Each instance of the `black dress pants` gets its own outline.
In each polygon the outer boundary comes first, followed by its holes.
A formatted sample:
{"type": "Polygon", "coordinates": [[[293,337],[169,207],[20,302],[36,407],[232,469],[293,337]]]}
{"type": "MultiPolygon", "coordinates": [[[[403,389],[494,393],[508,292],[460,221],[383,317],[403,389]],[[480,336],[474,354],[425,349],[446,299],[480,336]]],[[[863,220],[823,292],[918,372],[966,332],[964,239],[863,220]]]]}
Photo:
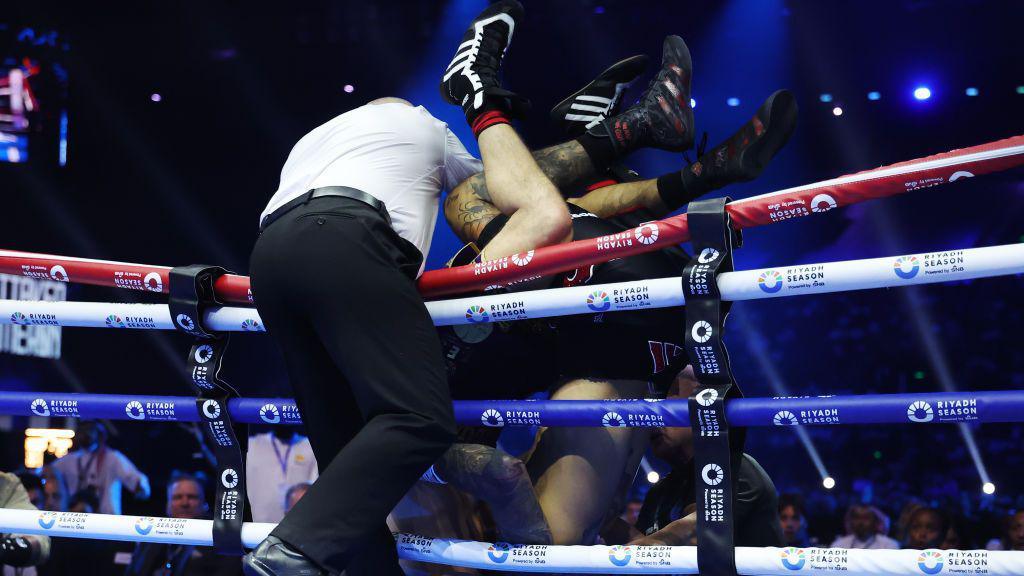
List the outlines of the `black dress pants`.
{"type": "Polygon", "coordinates": [[[251,256],[250,270],[254,300],[267,330],[282,349],[292,385],[321,472],[318,480],[272,533],[326,569],[352,576],[364,574],[400,574],[395,543],[385,522],[388,513],[419,478],[443,454],[455,439],[454,415],[437,333],[413,281],[423,258],[413,244],[399,237],[383,216],[368,205],[348,198],[320,197],[296,207],[268,225],[257,240],[251,256]]]}

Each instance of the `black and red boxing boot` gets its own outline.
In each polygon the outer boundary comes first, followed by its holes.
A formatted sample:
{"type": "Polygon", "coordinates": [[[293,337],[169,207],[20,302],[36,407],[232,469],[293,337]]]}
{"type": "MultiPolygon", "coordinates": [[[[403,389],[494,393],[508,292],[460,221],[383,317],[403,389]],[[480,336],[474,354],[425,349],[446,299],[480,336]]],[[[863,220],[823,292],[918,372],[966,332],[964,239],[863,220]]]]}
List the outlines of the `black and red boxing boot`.
{"type": "Polygon", "coordinates": [[[680,172],[674,172],[658,178],[658,189],[662,200],[672,211],[709,192],[733,183],[750,181],[758,177],[771,160],[786,143],[795,129],[798,113],[797,105],[793,94],[786,90],[779,90],[769,97],[750,120],[728,139],[703,155],[680,172]]]}
{"type": "Polygon", "coordinates": [[[529,101],[501,87],[499,72],[502,59],[511,41],[516,24],[523,16],[523,6],[515,0],[503,0],[490,5],[476,17],[465,33],[452,61],[447,67],[440,86],[442,96],[448,102],[462,107],[468,122],[476,135],[494,124],[508,123],[510,118],[523,116],[529,109],[529,101]]]}
{"type": "Polygon", "coordinates": [[[646,68],[649,58],[645,55],[637,55],[619,61],[607,68],[588,84],[553,107],[550,114],[553,121],[562,127],[569,136],[577,137],[607,118],[618,114],[624,92],[646,68]]]}
{"type": "Polygon", "coordinates": [[[693,111],[690,104],[692,65],[689,50],[681,38],[673,35],[666,38],[663,45],[662,68],[649,85],[638,103],[616,116],[599,122],[578,139],[597,169],[602,169],[639,148],[650,147],[672,151],[684,151],[693,145],[693,111]]]}

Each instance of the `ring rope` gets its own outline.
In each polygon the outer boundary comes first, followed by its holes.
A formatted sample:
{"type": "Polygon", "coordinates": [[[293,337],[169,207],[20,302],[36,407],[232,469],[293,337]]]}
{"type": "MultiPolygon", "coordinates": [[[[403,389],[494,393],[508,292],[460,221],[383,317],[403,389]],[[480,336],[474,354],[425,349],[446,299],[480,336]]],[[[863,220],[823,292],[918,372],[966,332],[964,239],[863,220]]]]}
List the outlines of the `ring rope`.
{"type": "MultiPolygon", "coordinates": [[[[407,534],[395,534],[398,554],[402,559],[473,568],[527,572],[627,574],[652,573],[694,574],[698,572],[696,546],[603,546],[517,545],[428,538],[407,534]]],[[[876,550],[804,548],[736,547],[736,565],[739,575],[787,575],[797,571],[802,573],[876,576],[882,574],[913,576],[944,574],[984,574],[988,576],[1018,575],[1024,572],[1024,552],[975,550],[876,550]]],[[[212,544],[213,521],[204,520],[0,509],[0,527],[13,533],[127,541],[208,546],[212,544]]],[[[241,540],[246,547],[255,547],[275,526],[268,523],[244,523],[241,540]]]]}
{"type": "MultiPolygon", "coordinates": [[[[723,300],[737,301],[964,280],[1024,273],[1024,244],[1007,245],[847,261],[808,264],[730,272],[719,275],[719,287],[723,300]]],[[[676,277],[619,283],[560,288],[427,302],[427,309],[436,325],[468,324],[615,311],[682,306],[684,301],[680,279],[676,277]]],[[[167,304],[152,304],[0,300],[0,324],[43,325],[98,328],[175,329],[167,304]]],[[[207,310],[205,317],[205,326],[218,331],[264,331],[262,320],[254,308],[223,307],[207,310]]]]}
{"type": "MultiPolygon", "coordinates": [[[[1024,164],[1024,139],[1024,135],[926,157],[732,202],[726,207],[735,226],[742,229],[827,211],[867,200],[891,196],[983,174],[1005,170],[1024,164]]],[[[425,272],[419,280],[419,289],[426,298],[464,292],[492,285],[514,282],[532,276],[553,274],[578,267],[660,249],[689,239],[686,213],[638,227],[618,241],[610,237],[582,240],[541,248],[516,258],[504,258],[479,264],[425,272]]],[[[0,250],[0,272],[104,286],[167,293],[169,267],[144,265],[5,250],[0,250]]],[[[252,304],[252,297],[248,277],[228,274],[217,279],[215,289],[219,300],[226,303],[252,304]]]]}
{"type": "MultiPolygon", "coordinates": [[[[1003,391],[957,392],[731,399],[726,401],[726,415],[737,426],[845,425],[971,422],[984,423],[1024,422],[1024,390],[1003,391]]],[[[454,400],[456,422],[472,426],[643,427],[690,427],[688,400],[613,400],[454,400]]],[[[163,422],[201,422],[194,397],[33,392],[5,392],[0,398],[0,415],[42,416],[163,422]]],[[[298,425],[302,422],[295,400],[286,398],[233,398],[228,401],[228,410],[235,423],[298,425]]]]}

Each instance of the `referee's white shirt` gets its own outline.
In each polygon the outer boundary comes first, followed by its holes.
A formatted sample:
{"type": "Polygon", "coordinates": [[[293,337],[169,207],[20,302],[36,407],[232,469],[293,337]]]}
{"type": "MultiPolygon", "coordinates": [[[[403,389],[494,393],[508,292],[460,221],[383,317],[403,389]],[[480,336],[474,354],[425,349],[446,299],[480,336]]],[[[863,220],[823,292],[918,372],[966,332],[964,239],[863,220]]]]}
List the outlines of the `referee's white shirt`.
{"type": "Polygon", "coordinates": [[[313,189],[328,186],[346,186],[361,190],[384,202],[397,233],[417,247],[425,259],[428,253],[438,212],[441,189],[451,189],[470,176],[482,170],[482,163],[470,154],[445,123],[437,119],[421,106],[388,103],[365,105],[340,115],[311,131],[294,146],[282,170],[279,188],[261,215],[260,220],[287,202],[313,189]]]}

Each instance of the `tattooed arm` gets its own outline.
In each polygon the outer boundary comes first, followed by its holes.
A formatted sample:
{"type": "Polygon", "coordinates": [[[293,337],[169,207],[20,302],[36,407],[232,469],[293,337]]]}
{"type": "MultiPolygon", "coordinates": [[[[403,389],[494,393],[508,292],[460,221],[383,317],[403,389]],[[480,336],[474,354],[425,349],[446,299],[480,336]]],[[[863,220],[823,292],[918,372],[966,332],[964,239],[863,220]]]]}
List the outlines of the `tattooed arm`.
{"type": "Polygon", "coordinates": [[[450,227],[463,243],[476,242],[488,222],[502,213],[490,202],[482,172],[466,180],[449,193],[444,204],[445,217],[450,227]]]}
{"type": "Polygon", "coordinates": [[[602,218],[609,218],[641,207],[646,208],[659,218],[670,212],[661,199],[657,187],[657,179],[616,184],[600,188],[588,193],[582,197],[570,199],[572,203],[602,218]]]}
{"type": "MultiPolygon", "coordinates": [[[[580,144],[574,140],[533,152],[533,158],[544,174],[557,187],[564,188],[593,173],[594,169],[588,156],[580,144]]],[[[470,176],[458,186],[470,186],[476,196],[488,202],[492,201],[485,180],[485,176],[483,172],[470,176]]]]}

